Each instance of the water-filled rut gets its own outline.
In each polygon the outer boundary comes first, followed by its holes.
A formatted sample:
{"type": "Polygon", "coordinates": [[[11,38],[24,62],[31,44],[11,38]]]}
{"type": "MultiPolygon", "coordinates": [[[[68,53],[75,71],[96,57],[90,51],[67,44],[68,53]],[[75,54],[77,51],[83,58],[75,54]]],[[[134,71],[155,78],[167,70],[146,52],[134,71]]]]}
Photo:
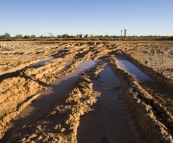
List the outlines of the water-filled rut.
{"type": "Polygon", "coordinates": [[[95,65],[99,61],[95,61],[89,60],[91,61],[85,61],[81,62],[74,72],[71,73],[66,76],[59,78],[51,83],[47,85],[47,89],[35,100],[28,106],[17,116],[10,122],[10,128],[6,133],[4,137],[4,138],[1,139],[0,142],[2,141],[4,142],[11,134],[14,130],[31,121],[36,119],[37,118],[44,112],[48,109],[52,107],[57,100],[61,99],[64,94],[79,77],[80,77],[81,73],[88,69],[89,69],[95,65]]]}
{"type": "Polygon", "coordinates": [[[33,65],[33,67],[38,67],[43,65],[48,62],[52,61],[54,58],[53,56],[52,58],[45,60],[40,61],[33,65]]]}
{"type": "Polygon", "coordinates": [[[118,77],[112,72],[111,68],[107,67],[99,74],[100,79],[96,80],[93,80],[94,86],[94,90],[98,92],[101,92],[101,96],[98,98],[96,103],[92,105],[92,111],[89,112],[83,116],[82,116],[78,130],[77,136],[78,140],[79,143],[83,143],[94,142],[92,143],[109,142],[111,143],[116,142],[123,142],[123,143],[127,142],[127,143],[131,142],[135,143],[136,142],[142,142],[141,136],[137,126],[133,120],[127,109],[126,102],[126,98],[123,92],[123,89],[120,84],[118,77]]]}
{"type": "Polygon", "coordinates": [[[148,81],[153,82],[153,80],[148,76],[144,73],[137,67],[133,64],[125,59],[126,58],[121,57],[117,57],[117,63],[120,67],[120,68],[124,70],[133,76],[136,80],[140,82],[144,81],[148,81]]]}
{"type": "MultiPolygon", "coordinates": [[[[133,96],[145,105],[145,109],[150,108],[151,108],[152,113],[150,117],[145,119],[144,115],[142,115],[139,118],[143,117],[141,121],[149,122],[151,125],[147,128],[151,129],[147,131],[145,127],[146,127],[145,123],[141,124],[141,127],[145,135],[147,133],[152,135],[149,136],[153,136],[154,140],[158,140],[156,141],[159,142],[161,141],[166,142],[172,140],[172,134],[173,136],[172,127],[172,117],[173,113],[172,108],[173,103],[172,100],[171,91],[167,90],[168,89],[163,88],[163,85],[156,81],[152,79],[144,73],[137,67],[129,61],[122,57],[118,57],[116,60],[117,65],[118,65],[121,70],[122,74],[125,71],[123,78],[123,82],[126,86],[127,94],[128,94],[133,97],[133,96]],[[168,135],[162,136],[155,136],[155,134],[163,134],[163,132],[168,135]],[[157,130],[155,126],[153,125],[158,125],[158,129],[157,130]],[[127,89],[131,84],[131,88],[129,88],[129,92],[127,89]],[[145,121],[151,119],[153,121],[145,121]],[[150,130],[154,130],[154,134],[152,131],[150,130]],[[164,126],[164,129],[161,127],[164,126]]],[[[133,113],[134,111],[135,116],[137,116],[136,111],[140,112],[139,111],[138,108],[135,112],[134,107],[132,107],[133,113]]],[[[136,106],[135,105],[134,102],[132,106],[136,106]]],[[[123,77],[120,74],[121,78],[123,77]]],[[[139,109],[141,108],[138,105],[139,109]]]]}
{"type": "MultiPolygon", "coordinates": [[[[1,118],[0,123],[0,138],[0,142],[22,142],[54,142],[58,143],[71,142],[97,142],[150,142],[154,143],[163,142],[173,142],[173,99],[172,95],[173,75],[172,71],[173,45],[171,42],[138,42],[140,41],[130,42],[86,41],[82,42],[72,41],[59,42],[41,42],[24,44],[16,42],[0,44],[1,49],[0,68],[0,87],[1,107],[0,114],[1,118]],[[75,74],[71,74],[77,67],[80,61],[90,60],[89,59],[101,60],[96,66],[80,74],[82,71],[75,74]],[[45,88],[48,83],[47,90],[41,94],[40,91],[45,88]],[[24,108],[26,108],[21,114],[14,119],[24,108]],[[60,81],[51,82],[58,77],[60,81]],[[107,63],[111,68],[107,67],[104,69],[107,63]],[[12,129],[9,129],[9,122],[12,129]]],[[[88,66],[83,63],[83,67],[89,69],[92,65],[88,66]]]]}
{"type": "MultiPolygon", "coordinates": [[[[82,143],[95,142],[93,143],[108,142],[142,142],[145,140],[142,135],[137,123],[129,109],[129,105],[127,99],[127,95],[125,95],[128,88],[121,85],[118,77],[113,73],[112,69],[107,66],[104,69],[102,68],[107,64],[102,61],[95,67],[97,69],[94,73],[94,67],[87,75],[98,74],[98,78],[92,80],[94,92],[100,93],[100,97],[97,97],[96,103],[90,105],[86,104],[92,109],[85,112],[84,116],[81,116],[75,125],[77,130],[77,135],[75,129],[73,132],[77,138],[77,142],[82,143]],[[79,122],[79,127],[76,126],[79,122]],[[98,73],[102,70],[104,70],[100,73],[98,73]],[[101,67],[97,66],[100,64],[101,67]]],[[[82,74],[84,76],[88,72],[87,68],[88,69],[95,65],[97,61],[92,61],[88,62],[84,62],[80,63],[78,68],[73,72],[64,77],[58,79],[47,86],[47,90],[36,100],[30,105],[17,117],[11,123],[12,128],[7,133],[7,135],[16,128],[27,123],[28,122],[33,120],[40,116],[41,114],[51,108],[57,100],[59,100],[65,92],[69,90],[70,86],[80,77],[83,71],[87,70],[87,72],[82,74]]],[[[154,81],[134,65],[128,61],[124,59],[117,59],[117,64],[120,68],[129,73],[129,76],[133,76],[136,81],[141,85],[144,83],[154,83],[154,81]]],[[[83,98],[84,94],[81,92],[82,97],[81,100],[83,105],[83,100],[87,100],[89,98],[83,98]]],[[[65,134],[69,131],[67,130],[64,135],[64,139],[69,137],[65,137],[65,134]]],[[[62,103],[62,107],[63,105],[66,109],[66,104],[62,103]]],[[[60,136],[65,128],[63,127],[60,136]]],[[[80,91],[85,91],[85,87],[80,91]]],[[[80,89],[81,84],[80,86],[75,86],[80,89]]],[[[73,107],[73,102],[69,101],[72,105],[73,107]]],[[[80,102],[79,100],[75,99],[75,101],[80,102]]],[[[145,103],[148,104],[147,98],[145,103]]],[[[91,97],[93,95],[86,94],[91,97]]],[[[56,132],[52,134],[58,134],[56,132]]],[[[69,67],[65,67],[64,70],[67,68],[69,67]]],[[[51,121],[54,120],[50,118],[51,121]]],[[[73,94],[68,95],[72,96],[73,94]]],[[[86,81],[86,85],[88,84],[86,81]]],[[[63,123],[60,124],[63,125],[63,123]]]]}

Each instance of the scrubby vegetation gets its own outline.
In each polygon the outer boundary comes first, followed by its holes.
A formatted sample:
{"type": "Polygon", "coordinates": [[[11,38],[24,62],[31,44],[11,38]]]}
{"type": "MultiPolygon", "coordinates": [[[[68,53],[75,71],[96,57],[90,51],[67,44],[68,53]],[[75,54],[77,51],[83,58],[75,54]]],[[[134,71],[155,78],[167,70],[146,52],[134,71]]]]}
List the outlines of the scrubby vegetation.
{"type": "Polygon", "coordinates": [[[51,35],[50,36],[46,36],[40,35],[42,36],[30,35],[25,35],[17,34],[17,35],[13,37],[8,33],[4,33],[6,34],[0,35],[0,41],[140,41],[158,41],[169,40],[173,40],[173,36],[156,36],[158,35],[151,36],[153,35],[145,36],[128,36],[124,38],[124,36],[108,35],[95,35],[87,36],[89,35],[81,36],[83,35],[69,36],[68,34],[58,35],[56,37],[51,35]]]}

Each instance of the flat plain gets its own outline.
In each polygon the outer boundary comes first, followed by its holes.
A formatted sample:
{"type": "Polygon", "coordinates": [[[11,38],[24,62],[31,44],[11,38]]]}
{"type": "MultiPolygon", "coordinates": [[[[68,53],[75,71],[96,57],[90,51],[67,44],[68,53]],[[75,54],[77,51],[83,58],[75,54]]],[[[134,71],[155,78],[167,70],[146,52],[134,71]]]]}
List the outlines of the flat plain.
{"type": "Polygon", "coordinates": [[[168,143],[173,142],[172,135],[173,137],[173,42],[139,42],[99,42],[72,42],[0,42],[0,138],[0,142],[55,142],[59,143],[64,142],[87,142],[102,143],[113,142],[150,142],[154,143],[163,142],[168,143]]]}

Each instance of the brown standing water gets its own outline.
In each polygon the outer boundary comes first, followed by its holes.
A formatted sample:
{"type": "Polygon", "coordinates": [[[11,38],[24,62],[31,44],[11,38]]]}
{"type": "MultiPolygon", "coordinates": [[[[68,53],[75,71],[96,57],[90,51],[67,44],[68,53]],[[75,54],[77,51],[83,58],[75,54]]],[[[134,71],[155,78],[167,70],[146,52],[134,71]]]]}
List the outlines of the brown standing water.
{"type": "Polygon", "coordinates": [[[33,67],[38,67],[43,65],[48,62],[52,61],[54,58],[52,56],[52,58],[45,60],[43,60],[33,65],[33,67]]]}
{"type": "Polygon", "coordinates": [[[57,100],[61,99],[61,98],[64,94],[71,86],[80,76],[82,72],[94,66],[98,61],[94,61],[90,60],[91,61],[85,61],[80,63],[77,69],[73,72],[64,77],[58,79],[51,83],[52,84],[47,85],[47,89],[35,100],[20,113],[14,120],[10,122],[10,128],[6,133],[4,137],[0,140],[0,142],[6,142],[6,141],[11,135],[13,131],[25,124],[38,118],[43,113],[47,110],[51,108],[57,100]]]}
{"type": "Polygon", "coordinates": [[[124,70],[134,77],[136,80],[140,82],[147,81],[153,82],[153,80],[148,76],[144,73],[138,68],[133,64],[130,62],[126,60],[122,57],[118,57],[117,61],[118,59],[117,63],[120,67],[120,68],[124,70]]]}
{"type": "Polygon", "coordinates": [[[139,143],[144,142],[142,138],[141,139],[141,134],[137,126],[130,115],[127,109],[125,96],[123,92],[123,87],[120,86],[120,83],[118,78],[112,71],[109,67],[107,67],[99,74],[100,78],[99,80],[94,80],[94,90],[100,92],[101,92],[101,96],[98,98],[96,103],[91,107],[93,110],[84,115],[81,119],[80,124],[78,129],[77,138],[79,143],[134,143],[139,143]]]}

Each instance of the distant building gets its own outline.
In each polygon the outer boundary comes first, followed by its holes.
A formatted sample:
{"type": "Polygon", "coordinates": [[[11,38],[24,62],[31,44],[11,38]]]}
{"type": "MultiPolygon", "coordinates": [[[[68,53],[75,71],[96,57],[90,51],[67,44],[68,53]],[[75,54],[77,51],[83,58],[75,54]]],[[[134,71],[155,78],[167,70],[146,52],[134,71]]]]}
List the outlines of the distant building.
{"type": "Polygon", "coordinates": [[[75,36],[78,38],[84,38],[86,36],[83,34],[79,34],[75,36]]]}
{"type": "Polygon", "coordinates": [[[89,37],[96,37],[92,34],[91,34],[89,35],[87,36],[89,37]]]}
{"type": "Polygon", "coordinates": [[[127,30],[128,29],[124,28],[124,38],[126,38],[126,34],[127,30]]]}

